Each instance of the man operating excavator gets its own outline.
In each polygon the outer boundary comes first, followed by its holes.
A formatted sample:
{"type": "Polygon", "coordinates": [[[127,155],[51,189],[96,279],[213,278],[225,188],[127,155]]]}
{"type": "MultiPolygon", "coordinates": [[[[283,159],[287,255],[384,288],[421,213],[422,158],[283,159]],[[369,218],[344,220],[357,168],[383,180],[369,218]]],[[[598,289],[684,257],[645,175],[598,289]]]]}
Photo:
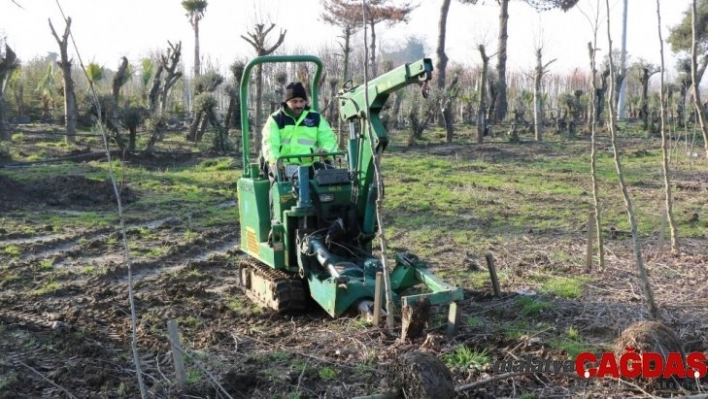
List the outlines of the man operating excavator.
{"type": "MultiPolygon", "coordinates": [[[[262,135],[262,156],[268,164],[271,177],[276,176],[276,168],[282,168],[284,165],[275,165],[279,157],[296,154],[313,154],[321,152],[329,153],[338,151],[337,144],[337,138],[327,121],[317,112],[309,108],[306,90],[300,82],[291,82],[286,87],[283,102],[280,109],[269,116],[263,128],[262,135]]],[[[289,159],[288,163],[304,165],[312,165],[315,160],[316,154],[311,157],[306,157],[289,159]]]]}

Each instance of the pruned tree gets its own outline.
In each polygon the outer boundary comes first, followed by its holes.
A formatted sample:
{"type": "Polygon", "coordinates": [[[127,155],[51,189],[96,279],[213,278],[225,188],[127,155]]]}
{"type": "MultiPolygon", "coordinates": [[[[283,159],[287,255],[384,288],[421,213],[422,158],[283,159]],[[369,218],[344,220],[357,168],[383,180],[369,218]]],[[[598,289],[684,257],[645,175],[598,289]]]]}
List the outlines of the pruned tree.
{"type": "Polygon", "coordinates": [[[193,27],[195,42],[194,57],[195,57],[194,63],[194,75],[199,76],[201,72],[200,63],[200,50],[199,27],[200,22],[203,18],[209,2],[205,0],[184,0],[181,4],[187,12],[186,16],[188,17],[190,25],[193,27]]]}
{"type": "Polygon", "coordinates": [[[229,67],[232,74],[232,82],[227,91],[229,98],[229,103],[226,115],[224,121],[224,126],[227,130],[232,126],[240,127],[241,120],[240,117],[240,84],[246,64],[243,60],[237,60],[229,67]]]}
{"type": "Polygon", "coordinates": [[[166,74],[158,88],[157,93],[159,93],[159,109],[162,114],[167,110],[167,103],[168,97],[173,87],[182,76],[182,72],[177,70],[181,56],[181,41],[174,44],[168,41],[169,48],[168,48],[165,53],[159,55],[159,67],[155,78],[157,81],[163,72],[166,74]]]}
{"type": "Polygon", "coordinates": [[[68,53],[68,38],[70,34],[71,22],[71,17],[66,18],[66,26],[61,38],[57,34],[50,19],[49,24],[51,32],[60,48],[60,59],[57,63],[62,72],[63,82],[64,108],[66,134],[65,139],[67,143],[74,143],[76,134],[77,108],[77,103],[74,88],[74,82],[71,74],[72,62],[69,58],[68,53]]]}
{"type": "MultiPolygon", "coordinates": [[[[437,73],[437,87],[439,91],[450,92],[445,90],[446,78],[446,71],[448,60],[445,50],[446,35],[447,19],[451,0],[442,0],[438,25],[438,36],[436,50],[436,62],[435,69],[437,73]]],[[[452,122],[452,113],[449,106],[451,101],[443,97],[443,101],[441,101],[441,110],[442,118],[444,122],[446,131],[446,136],[450,142],[454,133],[454,128],[452,122]]]]}
{"type": "Polygon", "coordinates": [[[131,72],[129,69],[129,65],[127,57],[122,57],[117,71],[114,75],[112,81],[112,95],[115,103],[119,104],[121,88],[128,82],[131,76],[131,72]]]}
{"type": "Polygon", "coordinates": [[[121,110],[120,115],[120,120],[123,126],[128,129],[129,133],[128,150],[132,151],[136,151],[137,129],[145,121],[149,114],[147,108],[140,106],[130,106],[121,110]]]}
{"type": "Polygon", "coordinates": [[[323,10],[321,16],[322,20],[327,23],[335,26],[341,28],[341,35],[339,36],[342,40],[341,46],[343,54],[343,62],[342,83],[346,82],[350,79],[349,72],[349,68],[350,56],[352,51],[351,44],[351,37],[360,30],[362,23],[361,19],[357,20],[359,14],[353,13],[353,9],[345,6],[343,2],[330,0],[320,0],[323,10]]]}
{"type": "MultiPolygon", "coordinates": [[[[508,9],[510,0],[497,0],[500,6],[498,43],[496,73],[497,71],[497,80],[492,108],[495,112],[494,121],[499,122],[505,118],[508,108],[506,70],[507,54],[508,26],[509,14],[508,9]]],[[[539,11],[547,11],[553,9],[560,9],[564,11],[568,11],[576,5],[579,0],[522,0],[539,11]]],[[[477,4],[478,0],[459,0],[464,4],[477,4]]]]}
{"type": "Polygon", "coordinates": [[[534,70],[534,83],[533,100],[534,130],[535,140],[540,142],[542,139],[542,125],[543,121],[542,94],[541,92],[542,88],[542,77],[548,72],[548,68],[550,64],[556,61],[556,58],[543,65],[542,56],[543,47],[540,43],[536,48],[536,66],[534,70]]]}
{"type": "Polygon", "coordinates": [[[15,69],[19,68],[19,64],[17,61],[16,53],[5,42],[5,49],[4,54],[0,54],[0,141],[10,141],[11,135],[7,119],[6,104],[4,98],[8,80],[9,80],[15,69]]]}
{"type": "MultiPolygon", "coordinates": [[[[277,40],[273,45],[268,45],[268,36],[275,27],[275,23],[270,23],[267,27],[265,23],[256,23],[252,30],[245,35],[241,35],[241,38],[250,44],[254,49],[257,56],[264,56],[273,53],[277,48],[281,46],[286,36],[287,30],[281,30],[277,40]]],[[[252,147],[256,152],[260,151],[262,134],[261,130],[262,114],[263,84],[263,71],[262,64],[256,65],[256,97],[255,101],[256,109],[254,132],[254,142],[252,147]]]]}
{"type": "MultiPolygon", "coordinates": [[[[655,320],[659,319],[659,310],[654,299],[653,291],[643,259],[641,245],[637,225],[636,214],[633,203],[626,184],[624,172],[620,157],[620,151],[618,146],[616,130],[616,119],[615,104],[611,97],[608,98],[609,128],[613,152],[613,156],[617,174],[626,209],[634,247],[634,251],[635,263],[638,269],[640,284],[645,298],[647,310],[650,319],[655,320]]],[[[607,25],[608,48],[612,48],[612,42],[610,18],[610,9],[609,0],[605,0],[607,15],[607,25]]],[[[609,66],[610,74],[614,74],[614,63],[612,55],[610,51],[609,58],[609,66]]],[[[616,82],[613,76],[609,84],[613,86],[616,82]]],[[[611,87],[611,91],[615,88],[611,87]]]]}
{"type": "Polygon", "coordinates": [[[196,78],[194,82],[195,98],[195,117],[190,126],[189,131],[188,140],[195,142],[201,142],[203,136],[207,125],[211,121],[209,113],[214,111],[216,104],[216,100],[212,94],[224,80],[223,76],[214,71],[210,71],[196,78]],[[199,97],[199,103],[196,102],[199,97]]]}
{"type": "Polygon", "coordinates": [[[641,86],[640,104],[639,113],[640,119],[642,120],[643,128],[646,131],[649,127],[649,100],[648,95],[649,81],[652,76],[660,71],[657,66],[647,61],[641,59],[634,63],[631,69],[635,71],[641,86]]]}

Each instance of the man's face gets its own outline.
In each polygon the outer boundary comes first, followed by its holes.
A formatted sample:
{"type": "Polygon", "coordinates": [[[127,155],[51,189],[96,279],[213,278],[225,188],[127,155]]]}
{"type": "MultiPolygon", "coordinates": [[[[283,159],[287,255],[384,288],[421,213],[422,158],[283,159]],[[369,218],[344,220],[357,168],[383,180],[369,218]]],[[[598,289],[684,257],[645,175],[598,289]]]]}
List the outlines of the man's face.
{"type": "Polygon", "coordinates": [[[303,111],[305,106],[307,105],[307,101],[301,98],[297,97],[287,101],[286,103],[288,107],[296,117],[299,117],[303,111]]]}

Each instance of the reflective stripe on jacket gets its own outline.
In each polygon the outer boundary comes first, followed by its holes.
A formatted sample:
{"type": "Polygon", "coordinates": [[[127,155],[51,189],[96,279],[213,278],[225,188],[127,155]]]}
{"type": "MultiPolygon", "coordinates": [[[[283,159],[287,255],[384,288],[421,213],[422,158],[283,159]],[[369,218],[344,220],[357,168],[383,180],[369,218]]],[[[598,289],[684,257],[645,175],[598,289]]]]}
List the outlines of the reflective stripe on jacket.
{"type": "MultiPolygon", "coordinates": [[[[299,154],[309,154],[321,149],[327,152],[334,152],[338,150],[336,136],[327,122],[319,113],[306,108],[297,120],[286,110],[284,105],[281,109],[270,115],[263,128],[262,135],[262,152],[269,163],[274,163],[279,156],[299,154]]],[[[313,162],[312,156],[299,160],[295,158],[286,160],[285,163],[309,165],[313,162]]]]}

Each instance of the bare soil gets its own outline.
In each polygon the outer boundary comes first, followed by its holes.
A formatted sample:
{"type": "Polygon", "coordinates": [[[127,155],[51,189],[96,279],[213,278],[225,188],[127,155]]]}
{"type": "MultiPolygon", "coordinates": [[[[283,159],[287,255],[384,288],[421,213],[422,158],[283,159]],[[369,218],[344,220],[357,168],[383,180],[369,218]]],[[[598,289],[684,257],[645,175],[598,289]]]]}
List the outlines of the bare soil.
{"type": "MultiPolygon", "coordinates": [[[[237,221],[203,229],[189,228],[177,202],[172,216],[126,226],[129,239],[138,240],[147,229],[151,235],[146,247],[170,247],[155,257],[133,257],[137,348],[150,397],[310,398],[346,398],[379,392],[391,368],[417,368],[405,354],[422,352],[440,356],[461,344],[487,352],[492,360],[529,356],[546,359],[567,359],[569,354],[551,344],[553,337],[563,336],[569,327],[579,330],[586,341],[607,348],[627,325],[643,318],[643,306],[629,241],[609,240],[606,270],[587,272],[578,265],[554,261],[546,255],[561,247],[577,259],[584,259],[585,241],[582,229],[562,239],[552,232],[532,233],[519,238],[514,248],[497,248],[497,267],[517,271],[503,287],[503,296],[492,297],[490,285],[481,290],[466,290],[459,333],[453,338],[444,337],[445,309],[436,309],[425,336],[412,342],[399,342],[398,332],[367,326],[353,315],[334,320],[315,308],[305,314],[279,315],[252,307],[237,286],[238,242],[237,221]],[[535,271],[561,268],[569,275],[585,275],[593,279],[580,300],[546,298],[554,306],[530,318],[519,314],[517,297],[529,294],[524,283],[535,271]],[[165,322],[177,319],[187,355],[188,387],[181,392],[175,384],[173,362],[165,322]],[[543,329],[511,337],[499,333],[499,326],[524,320],[543,329]],[[474,316],[482,324],[465,322],[474,316]],[[195,234],[185,240],[187,229],[195,234]]],[[[131,351],[131,314],[124,254],[118,226],[102,226],[55,233],[50,226],[28,224],[31,233],[0,230],[0,351],[0,398],[68,397],[64,390],[79,398],[132,398],[140,396],[131,351]],[[11,246],[21,247],[21,254],[12,257],[5,250],[11,246]]],[[[708,257],[703,250],[706,240],[684,241],[684,255],[658,257],[656,239],[646,241],[648,265],[665,322],[677,334],[687,351],[707,351],[708,317],[708,257]]],[[[6,173],[0,175],[0,209],[2,218],[20,217],[29,206],[42,213],[116,212],[112,184],[86,179],[79,175],[59,176],[28,185],[6,173]]],[[[545,398],[650,397],[635,387],[612,380],[583,381],[573,375],[528,375],[504,379],[456,394],[461,398],[503,398],[529,394],[545,398]]],[[[439,256],[432,261],[437,270],[465,272],[471,267],[464,250],[441,243],[439,256]]],[[[532,157],[520,148],[471,152],[462,148],[436,147],[440,155],[473,158],[532,157]]],[[[450,376],[456,386],[495,376],[491,366],[452,368],[450,376]]],[[[140,206],[141,193],[126,184],[120,187],[124,203],[140,206]]],[[[449,387],[442,387],[429,397],[450,398],[449,387]]],[[[444,380],[445,370],[428,370],[433,376],[420,377],[444,380]]],[[[655,396],[679,393],[654,391],[655,396]]],[[[412,392],[410,398],[426,396],[412,392]]]]}

